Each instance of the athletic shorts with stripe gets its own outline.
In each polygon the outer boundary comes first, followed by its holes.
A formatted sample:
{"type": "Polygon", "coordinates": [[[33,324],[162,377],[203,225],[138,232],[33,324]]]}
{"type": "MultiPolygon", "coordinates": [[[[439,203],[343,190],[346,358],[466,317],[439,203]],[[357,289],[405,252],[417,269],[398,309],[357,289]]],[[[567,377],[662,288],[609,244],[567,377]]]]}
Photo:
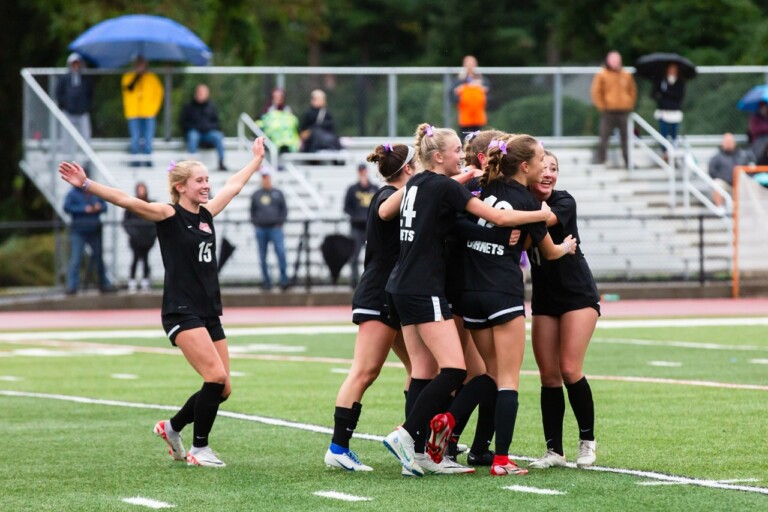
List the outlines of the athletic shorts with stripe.
{"type": "Polygon", "coordinates": [[[468,329],[485,329],[508,322],[519,316],[525,316],[524,298],[506,293],[489,291],[465,291],[462,296],[464,326],[468,329]]]}
{"type": "Polygon", "coordinates": [[[354,324],[359,325],[364,322],[374,320],[381,322],[396,330],[400,330],[401,328],[398,317],[391,315],[389,304],[385,303],[370,307],[360,305],[353,303],[352,308],[352,320],[354,324]]]}
{"type": "Polygon", "coordinates": [[[396,294],[389,294],[390,308],[394,310],[399,318],[400,324],[404,326],[448,320],[452,318],[452,314],[447,299],[441,296],[404,295],[396,294]]]}
{"type": "Polygon", "coordinates": [[[180,314],[174,313],[162,316],[162,324],[165,331],[173,346],[176,346],[175,340],[178,334],[184,331],[202,327],[206,328],[213,342],[219,341],[226,338],[219,316],[209,317],[201,317],[191,314],[180,314]]]}

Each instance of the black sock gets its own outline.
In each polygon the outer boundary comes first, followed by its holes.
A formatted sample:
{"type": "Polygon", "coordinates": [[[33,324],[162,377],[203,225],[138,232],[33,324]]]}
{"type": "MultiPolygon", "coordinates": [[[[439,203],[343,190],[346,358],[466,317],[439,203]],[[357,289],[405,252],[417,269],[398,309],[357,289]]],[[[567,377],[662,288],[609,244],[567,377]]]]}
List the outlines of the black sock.
{"type": "Polygon", "coordinates": [[[423,389],[433,380],[429,379],[417,379],[413,378],[410,383],[409,389],[406,395],[405,412],[406,420],[423,389]]]}
{"type": "Polygon", "coordinates": [[[404,403],[404,408],[405,416],[407,416],[408,409],[407,408],[408,400],[407,402],[408,396],[408,390],[405,390],[403,391],[405,400],[404,403]]]}
{"type": "Polygon", "coordinates": [[[479,455],[488,451],[495,432],[495,414],[498,391],[495,387],[491,390],[488,390],[488,394],[480,403],[478,407],[478,415],[476,429],[471,449],[472,453],[479,455]]]}
{"type": "Polygon", "coordinates": [[[594,440],[594,405],[590,386],[585,376],[581,379],[573,384],[564,384],[568,392],[568,397],[579,427],[579,440],[594,440]]]}
{"type": "Polygon", "coordinates": [[[498,391],[495,418],[496,430],[495,453],[496,456],[509,454],[509,448],[512,441],[518,408],[518,391],[509,389],[503,389],[498,391]]]}
{"type": "Polygon", "coordinates": [[[546,445],[548,450],[552,450],[561,455],[565,454],[563,451],[562,440],[563,420],[565,411],[565,400],[562,387],[547,387],[541,386],[540,404],[541,408],[543,429],[546,445]]]}
{"type": "Polygon", "coordinates": [[[334,430],[332,439],[332,443],[348,450],[350,440],[357,425],[361,412],[362,404],[358,402],[354,402],[351,408],[335,407],[334,418],[334,430]]]}
{"type": "Polygon", "coordinates": [[[208,436],[213,426],[221,399],[222,393],[225,387],[223,383],[205,382],[198,394],[194,410],[194,433],[193,446],[199,448],[204,447],[208,445],[208,436]]]}
{"type": "Polygon", "coordinates": [[[496,393],[496,383],[490,376],[484,374],[474,378],[467,383],[453,401],[448,411],[453,415],[457,422],[462,421],[466,424],[466,421],[477,406],[490,392],[496,393]]]}
{"type": "Polygon", "coordinates": [[[402,427],[411,435],[415,442],[415,453],[423,453],[428,432],[428,423],[437,413],[441,412],[441,406],[445,404],[447,396],[461,385],[466,377],[466,370],[453,368],[443,368],[435,379],[430,382],[421,392],[405,422],[402,427]]]}
{"type": "Polygon", "coordinates": [[[170,420],[171,426],[174,431],[179,432],[187,425],[194,421],[194,414],[195,404],[200,391],[198,391],[191,395],[182,408],[170,420]]]}

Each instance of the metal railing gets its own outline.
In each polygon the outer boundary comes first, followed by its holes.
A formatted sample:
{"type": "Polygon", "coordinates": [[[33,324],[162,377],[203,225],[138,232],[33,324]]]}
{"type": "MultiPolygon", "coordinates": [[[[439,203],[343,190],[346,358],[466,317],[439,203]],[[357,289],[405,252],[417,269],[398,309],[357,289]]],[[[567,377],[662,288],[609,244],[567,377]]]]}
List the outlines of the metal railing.
{"type": "Polygon", "coordinates": [[[676,194],[676,173],[675,169],[676,161],[676,149],[674,145],[664,137],[654,128],[638,114],[633,112],[628,116],[628,166],[631,172],[636,166],[636,158],[634,152],[636,146],[647,157],[667,174],[668,180],[668,200],[670,208],[674,211],[677,205],[676,194]],[[662,158],[655,149],[641,137],[636,135],[636,127],[640,127],[651,136],[652,141],[663,147],[668,159],[662,158]]]}

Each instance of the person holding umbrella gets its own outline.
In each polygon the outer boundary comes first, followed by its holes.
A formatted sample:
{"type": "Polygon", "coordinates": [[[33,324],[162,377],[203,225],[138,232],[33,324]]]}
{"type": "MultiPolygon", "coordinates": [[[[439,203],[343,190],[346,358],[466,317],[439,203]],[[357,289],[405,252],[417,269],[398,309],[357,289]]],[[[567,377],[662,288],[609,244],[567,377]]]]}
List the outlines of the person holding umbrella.
{"type": "MultiPolygon", "coordinates": [[[[134,70],[127,72],[122,76],[121,83],[123,98],[124,114],[127,121],[130,135],[130,153],[134,155],[140,153],[148,155],[152,154],[152,142],[155,132],[156,122],[155,118],[162,105],[164,91],[162,83],[156,74],[148,71],[148,65],[146,59],[140,55],[136,57],[134,70]]],[[[151,167],[151,161],[145,160],[144,165],[151,167]]],[[[132,166],[138,166],[140,162],[132,162],[132,166]]]]}

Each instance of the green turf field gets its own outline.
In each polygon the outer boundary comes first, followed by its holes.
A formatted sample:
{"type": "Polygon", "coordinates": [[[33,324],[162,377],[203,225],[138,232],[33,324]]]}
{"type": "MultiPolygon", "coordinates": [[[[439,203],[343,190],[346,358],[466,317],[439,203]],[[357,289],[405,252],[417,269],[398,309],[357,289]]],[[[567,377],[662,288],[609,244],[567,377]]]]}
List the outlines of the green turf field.
{"type": "MultiPolygon", "coordinates": [[[[613,323],[602,321],[589,350],[586,367],[595,398],[598,467],[590,471],[569,468],[532,471],[524,477],[491,477],[483,467],[474,475],[402,478],[396,461],[377,440],[353,439],[353,447],[374,473],[350,474],[324,467],[323,456],[330,438],[334,400],[352,352],[355,331],[346,325],[313,335],[312,330],[227,328],[233,352],[233,395],[223,406],[211,437],[211,445],[229,466],[223,469],[195,468],[173,462],[151,430],[156,421],[168,417],[200,384],[200,380],[158,330],[7,333],[0,334],[0,435],[3,457],[0,467],[0,510],[5,511],[139,511],[167,505],[183,511],[320,510],[411,511],[506,510],[631,511],[768,510],[768,405],[768,338],[765,325],[675,326],[673,321],[613,323]],[[368,499],[357,503],[315,494],[331,492],[368,499]],[[123,500],[141,498],[136,505],[123,500]]],[[[404,371],[388,366],[366,396],[358,433],[384,436],[402,421],[404,371]]],[[[534,359],[528,351],[521,380],[520,409],[512,448],[521,466],[544,452],[534,359]]],[[[572,462],[578,440],[576,423],[569,409],[565,421],[565,455],[572,462]]],[[[471,442],[472,424],[464,437],[471,442]]]]}

